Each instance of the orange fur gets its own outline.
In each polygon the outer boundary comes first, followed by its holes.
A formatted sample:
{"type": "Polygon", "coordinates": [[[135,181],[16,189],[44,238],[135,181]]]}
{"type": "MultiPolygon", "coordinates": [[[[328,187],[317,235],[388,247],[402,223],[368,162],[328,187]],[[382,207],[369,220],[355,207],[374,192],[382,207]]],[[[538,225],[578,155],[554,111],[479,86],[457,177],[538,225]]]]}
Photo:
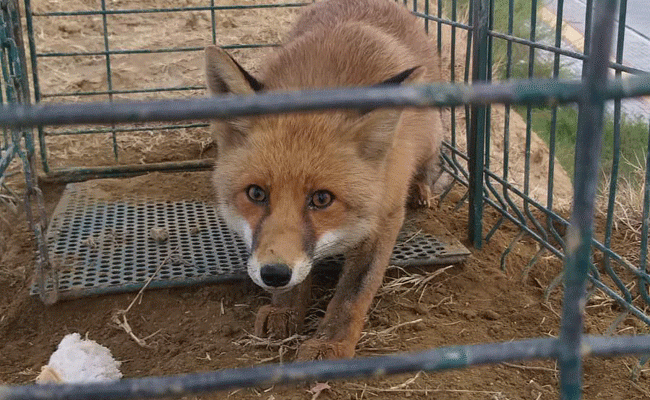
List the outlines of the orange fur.
{"type": "MultiPolygon", "coordinates": [[[[306,311],[313,259],[345,251],[346,261],[337,289],[315,337],[304,343],[297,354],[299,359],[352,357],[370,304],[380,284],[404,216],[406,200],[411,187],[417,204],[426,204],[430,188],[438,173],[438,155],[441,139],[439,111],[435,110],[406,109],[402,110],[382,109],[370,111],[332,111],[240,118],[214,124],[219,149],[214,175],[219,209],[231,226],[245,237],[251,249],[249,273],[255,282],[273,293],[272,304],[261,309],[257,316],[256,331],[258,335],[286,336],[300,327],[306,311]],[[331,201],[324,207],[315,206],[324,200],[331,201]]],[[[430,40],[418,26],[416,18],[390,0],[328,0],[310,6],[299,19],[285,43],[265,63],[259,80],[245,71],[224,50],[211,46],[206,49],[206,66],[208,86],[213,94],[245,94],[257,91],[376,85],[394,78],[404,84],[439,80],[438,57],[430,40]]]]}

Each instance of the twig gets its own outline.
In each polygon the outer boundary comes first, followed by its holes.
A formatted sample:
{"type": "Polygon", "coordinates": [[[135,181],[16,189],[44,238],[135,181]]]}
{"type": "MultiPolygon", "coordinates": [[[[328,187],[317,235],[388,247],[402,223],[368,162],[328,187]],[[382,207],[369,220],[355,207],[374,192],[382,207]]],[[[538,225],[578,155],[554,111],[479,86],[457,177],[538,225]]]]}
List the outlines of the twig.
{"type": "Polygon", "coordinates": [[[557,371],[556,369],[543,367],[529,366],[520,365],[516,364],[512,364],[507,362],[503,362],[500,364],[510,367],[526,370],[533,370],[551,372],[556,373],[557,371]]]}
{"type": "Polygon", "coordinates": [[[112,322],[125,331],[140,347],[151,348],[151,346],[146,343],[146,340],[161,332],[159,330],[148,336],[143,339],[137,337],[130,326],[127,319],[126,315],[137,301],[142,299],[143,293],[144,291],[163,267],[179,249],[181,245],[179,245],[160,263],[152,275],[148,279],[126,309],[116,311],[112,318],[112,322]]]}

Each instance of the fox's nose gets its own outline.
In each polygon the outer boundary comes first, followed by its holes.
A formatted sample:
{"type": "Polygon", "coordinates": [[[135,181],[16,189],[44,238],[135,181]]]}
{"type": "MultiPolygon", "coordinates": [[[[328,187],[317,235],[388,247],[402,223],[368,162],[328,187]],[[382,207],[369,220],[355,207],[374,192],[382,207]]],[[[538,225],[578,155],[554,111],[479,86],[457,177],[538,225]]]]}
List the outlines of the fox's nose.
{"type": "Polygon", "coordinates": [[[284,286],[289,283],[291,279],[292,271],[286,264],[267,264],[262,267],[260,271],[261,278],[264,283],[265,284],[271,287],[280,287],[284,286]]]}

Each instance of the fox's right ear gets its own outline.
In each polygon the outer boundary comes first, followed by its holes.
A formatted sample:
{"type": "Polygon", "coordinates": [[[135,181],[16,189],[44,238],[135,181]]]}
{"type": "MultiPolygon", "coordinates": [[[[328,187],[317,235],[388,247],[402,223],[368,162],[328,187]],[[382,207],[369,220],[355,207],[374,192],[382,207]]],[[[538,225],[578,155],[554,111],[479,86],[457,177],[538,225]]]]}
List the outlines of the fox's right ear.
{"type": "Polygon", "coordinates": [[[224,50],[216,46],[208,46],[205,50],[206,74],[207,85],[212,95],[217,95],[230,93],[239,95],[244,94],[250,94],[263,89],[263,85],[249,73],[224,50]]]}

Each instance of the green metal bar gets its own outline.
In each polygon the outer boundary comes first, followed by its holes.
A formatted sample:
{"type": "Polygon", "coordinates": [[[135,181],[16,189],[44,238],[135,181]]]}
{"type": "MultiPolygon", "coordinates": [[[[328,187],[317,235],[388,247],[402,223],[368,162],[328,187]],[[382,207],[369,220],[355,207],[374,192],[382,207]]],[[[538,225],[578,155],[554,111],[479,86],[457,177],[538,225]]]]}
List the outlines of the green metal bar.
{"type": "MultiPolygon", "coordinates": [[[[588,60],[590,50],[591,40],[591,34],[593,18],[593,0],[586,0],[585,9],[585,16],[584,41],[583,45],[584,53],[586,57],[584,60],[588,60]]],[[[584,79],[586,69],[584,62],[583,66],[582,75],[584,79]]]]}
{"type": "MultiPolygon", "coordinates": [[[[442,50],[442,3],[441,1],[437,1],[437,15],[439,20],[437,22],[437,47],[439,54],[442,50]]],[[[428,21],[428,18],[425,18],[425,21],[428,21]]]]}
{"type": "Polygon", "coordinates": [[[106,10],[108,9],[94,10],[64,11],[41,13],[31,13],[36,17],[55,17],[78,16],[107,15],[130,14],[170,13],[171,12],[185,12],[206,11],[217,10],[221,11],[230,10],[240,10],[259,9],[297,7],[305,6],[311,4],[307,2],[302,2],[298,3],[267,4],[247,5],[212,6],[159,8],[144,9],[116,9],[106,10]]]}
{"type": "Polygon", "coordinates": [[[128,94],[157,93],[160,92],[185,91],[204,91],[206,86],[187,86],[185,87],[163,87],[159,88],[137,89],[124,90],[86,91],[73,92],[49,93],[42,93],[41,96],[43,99],[48,98],[82,96],[114,95],[117,94],[121,95],[128,94]]]}
{"type": "MultiPolygon", "coordinates": [[[[468,233],[469,239],[475,248],[480,249],[482,245],[483,186],[484,179],[483,175],[485,154],[485,144],[487,116],[486,106],[473,106],[470,115],[470,129],[468,133],[468,154],[470,158],[469,167],[470,176],[469,185],[469,210],[468,233]]],[[[473,39],[472,60],[473,64],[472,83],[487,81],[488,48],[489,8],[489,0],[473,0],[474,7],[473,28],[472,33],[473,39]]]]}
{"type": "MultiPolygon", "coordinates": [[[[75,52],[53,52],[37,53],[36,56],[41,58],[54,57],[69,57],[92,56],[128,55],[137,54],[154,54],[163,53],[186,52],[198,52],[203,51],[206,47],[181,47],[177,48],[147,49],[126,49],[97,51],[75,52]]],[[[219,46],[225,49],[251,49],[271,47],[278,47],[277,43],[272,43],[270,44],[245,44],[223,45],[219,46]]]]}
{"type": "MultiPolygon", "coordinates": [[[[557,118],[558,107],[554,104],[551,108],[551,120],[549,136],[549,156],[548,161],[549,163],[547,185],[547,208],[553,209],[555,167],[556,159],[555,158],[556,150],[557,118]]],[[[559,48],[562,44],[563,37],[562,32],[564,0],[557,0],[555,39],[555,46],[559,48]]],[[[564,247],[564,240],[554,227],[553,220],[549,217],[546,218],[546,228],[552,235],[554,239],[564,247]]],[[[560,53],[554,53],[553,69],[552,76],[555,79],[559,79],[560,69],[560,53]]]]}
{"type": "Polygon", "coordinates": [[[76,130],[50,131],[46,132],[46,136],[67,136],[72,135],[95,134],[99,134],[110,133],[114,131],[119,133],[128,132],[155,131],[176,129],[195,128],[204,128],[210,125],[206,123],[198,123],[194,124],[167,125],[157,126],[148,126],[124,128],[85,129],[76,130]]]}
{"type": "MultiPolygon", "coordinates": [[[[33,16],[31,5],[31,0],[24,0],[25,12],[25,18],[27,29],[32,75],[32,81],[34,96],[34,103],[41,103],[41,92],[38,73],[38,60],[34,35],[33,16]]],[[[39,145],[41,164],[44,172],[47,173],[50,171],[47,154],[47,149],[43,127],[38,125],[37,129],[40,147],[39,145]]]]}
{"type": "Polygon", "coordinates": [[[465,24],[461,22],[457,21],[451,21],[443,17],[439,17],[434,15],[424,13],[414,12],[413,14],[421,18],[425,19],[425,21],[432,21],[444,25],[448,25],[454,27],[461,28],[470,31],[472,28],[471,24],[465,24]]]}
{"type": "MultiPolygon", "coordinates": [[[[533,339],[478,345],[452,346],[429,350],[376,357],[266,365],[174,376],[124,379],[111,382],[76,384],[60,384],[13,386],[0,386],[0,400],[108,400],[130,398],[174,397],[183,395],[256,386],[264,387],[308,381],[324,381],[335,379],[358,377],[380,377],[390,374],[400,374],[418,371],[441,371],[475,365],[481,365],[520,360],[532,360],[555,357],[561,344],[554,338],[533,339]]],[[[612,356],[646,352],[650,345],[650,336],[615,337],[585,336],[585,355],[612,356]]]]}
{"type": "MultiPolygon", "coordinates": [[[[530,210],[530,205],[526,198],[529,198],[530,184],[530,163],[531,151],[532,129],[532,106],[527,104],[526,111],[525,151],[524,156],[524,202],[523,206],[525,214],[535,227],[541,234],[544,240],[548,239],[547,232],[530,210]]],[[[538,4],[537,0],[531,0],[530,15],[530,25],[529,38],[531,42],[537,42],[537,37],[536,33],[538,4]]],[[[535,49],[529,46],[528,59],[528,78],[531,79],[535,77],[535,49]]]]}
{"type": "Polygon", "coordinates": [[[570,225],[567,234],[567,249],[564,279],[565,285],[559,354],[561,398],[565,400],[581,399],[583,340],[583,317],[588,271],[591,265],[591,247],[593,232],[593,215],[598,176],[599,158],[601,149],[604,112],[604,98],[599,89],[607,84],[607,64],[601,60],[608,60],[611,48],[614,14],[617,7],[617,0],[603,0],[598,2],[596,13],[596,25],[593,30],[593,37],[588,41],[594,45],[589,49],[590,57],[586,64],[584,73],[585,85],[584,97],[580,104],[576,150],[573,211],[570,225]]]}
{"type": "MultiPolygon", "coordinates": [[[[646,163],[644,187],[644,193],[642,217],[641,237],[640,241],[639,268],[642,271],[647,273],[650,272],[647,261],[648,251],[648,239],[650,220],[650,133],[649,131],[646,158],[646,163]]],[[[646,304],[650,304],[650,300],[647,287],[650,283],[650,279],[646,276],[639,279],[639,292],[646,304]]]]}
{"type": "MultiPolygon", "coordinates": [[[[450,67],[450,77],[451,83],[456,83],[456,43],[457,27],[452,25],[451,28],[450,67]]],[[[457,146],[457,136],[456,106],[452,106],[450,109],[450,126],[451,130],[450,135],[451,147],[455,149],[457,146]]],[[[452,165],[456,173],[459,171],[459,164],[456,153],[452,151],[450,165],[452,165]]],[[[457,0],[452,0],[451,18],[453,22],[457,22],[457,0]]],[[[442,199],[452,188],[451,184],[441,196],[442,199]]]]}
{"type": "Polygon", "coordinates": [[[142,164],[121,165],[102,167],[82,168],[54,169],[48,174],[42,178],[43,181],[48,182],[66,183],[83,181],[91,179],[121,177],[135,176],[155,171],[163,172],[184,171],[193,171],[208,170],[213,168],[214,160],[210,159],[204,159],[200,160],[196,160],[177,162],[173,162],[142,164]]]}
{"type": "MultiPolygon", "coordinates": [[[[430,11],[430,0],[425,0],[424,3],[424,15],[427,16],[429,15],[430,11]]],[[[428,18],[424,18],[424,25],[425,31],[428,36],[429,33],[429,20],[428,18]]]]}
{"type": "MultiPolygon", "coordinates": [[[[604,242],[605,247],[611,248],[612,234],[617,188],[619,170],[621,143],[620,131],[622,114],[621,111],[621,99],[615,99],[614,107],[613,134],[613,149],[607,211],[604,242]]],[[[618,26],[616,54],[616,63],[622,63],[623,59],[627,4],[627,0],[621,0],[619,5],[618,26]]],[[[603,259],[603,266],[608,275],[610,276],[625,298],[628,302],[632,302],[632,296],[628,289],[612,268],[610,257],[605,253],[603,259]]],[[[621,71],[615,71],[616,77],[621,77],[621,71]]]]}
{"type": "MultiPolygon", "coordinates": [[[[531,42],[528,40],[497,32],[489,32],[489,35],[498,38],[514,42],[515,43],[520,44],[537,49],[555,53],[580,60],[587,61],[588,56],[576,52],[537,42],[531,42]]],[[[649,72],[614,62],[609,62],[609,67],[613,69],[632,74],[641,74],[649,72]]]]}
{"type": "MultiPolygon", "coordinates": [[[[111,58],[109,53],[110,49],[109,42],[109,36],[108,29],[107,14],[103,12],[102,16],[103,34],[103,38],[105,54],[105,63],[106,67],[107,81],[108,91],[111,92],[113,89],[112,81],[111,58]]],[[[113,147],[113,151],[116,162],[118,159],[118,149],[116,137],[116,132],[113,130],[111,135],[113,147]]],[[[101,5],[102,11],[106,11],[106,0],[101,0],[101,5]]],[[[113,103],[113,95],[109,92],[108,97],[109,103],[113,103]]]]}
{"type": "MultiPolygon", "coordinates": [[[[583,93],[583,84],[579,81],[566,81],[535,79],[500,83],[464,85],[460,84],[432,84],[403,87],[340,88],[267,93],[247,96],[227,96],[193,99],[118,102],[110,103],[95,102],[68,104],[42,104],[35,105],[7,104],[0,106],[0,126],[28,126],[74,124],[188,120],[193,119],[219,119],[237,116],[269,114],[282,112],[313,111],[325,108],[350,109],[358,108],[369,109],[384,107],[432,107],[469,105],[483,105],[491,103],[558,104],[578,101],[583,93]]],[[[596,89],[600,97],[607,99],[638,96],[650,94],[650,75],[613,80],[596,89]]]]}
{"type": "Polygon", "coordinates": [[[7,147],[3,149],[2,157],[0,157],[0,177],[2,176],[17,153],[18,151],[18,145],[14,143],[9,143],[7,147]]]}
{"type": "Polygon", "coordinates": [[[216,40],[216,15],[214,7],[215,7],[214,0],[210,0],[210,9],[211,23],[212,43],[214,45],[216,45],[217,41],[216,40]]]}
{"type": "MultiPolygon", "coordinates": [[[[510,104],[505,104],[504,127],[503,150],[502,158],[503,156],[503,182],[508,182],[509,169],[510,130],[510,120],[511,108],[510,104]]],[[[510,208],[516,213],[520,223],[526,226],[526,219],[512,199],[510,198],[508,188],[506,185],[502,185],[503,196],[510,208]]],[[[512,73],[513,42],[509,40],[506,43],[506,79],[511,79],[512,73]]],[[[508,5],[508,24],[507,29],[508,35],[512,35],[514,28],[514,0],[509,0],[508,5]]]]}

